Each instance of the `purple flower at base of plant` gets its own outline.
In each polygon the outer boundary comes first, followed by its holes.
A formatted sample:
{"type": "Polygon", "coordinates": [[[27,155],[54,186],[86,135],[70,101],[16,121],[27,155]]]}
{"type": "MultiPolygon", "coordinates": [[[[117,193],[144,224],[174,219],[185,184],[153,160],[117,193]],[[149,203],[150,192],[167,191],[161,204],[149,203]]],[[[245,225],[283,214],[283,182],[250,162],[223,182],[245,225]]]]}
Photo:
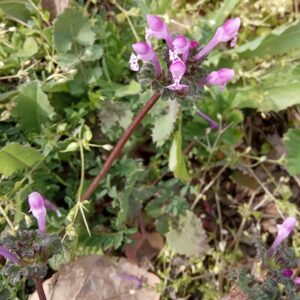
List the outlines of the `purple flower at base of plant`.
{"type": "Polygon", "coordinates": [[[286,278],[290,278],[293,274],[293,270],[288,268],[285,269],[281,271],[283,272],[281,272],[283,276],[288,277],[286,278]]]}
{"type": "Polygon", "coordinates": [[[20,261],[18,257],[6,248],[7,247],[0,246],[0,256],[2,256],[16,264],[19,264],[20,261]]]}
{"type": "Polygon", "coordinates": [[[152,15],[147,15],[147,19],[148,27],[149,27],[146,31],[146,41],[148,35],[152,35],[154,37],[158,39],[164,39],[166,42],[169,48],[169,49],[173,50],[172,38],[170,34],[169,33],[167,25],[162,20],[160,17],[152,15]]]}
{"type": "Polygon", "coordinates": [[[289,217],[285,219],[282,224],[278,224],[277,226],[278,230],[277,236],[274,241],[271,247],[270,248],[270,254],[273,254],[283,241],[284,240],[289,236],[294,229],[296,225],[296,218],[292,217],[289,217]]]}
{"type": "Polygon", "coordinates": [[[158,77],[161,75],[161,68],[160,63],[153,49],[148,43],[144,42],[138,42],[132,45],[132,47],[136,54],[132,53],[129,61],[131,70],[136,71],[140,70],[139,69],[138,60],[149,61],[151,61],[153,64],[155,72],[155,76],[158,77]]]}
{"type": "Polygon", "coordinates": [[[188,85],[182,84],[180,84],[180,82],[186,70],[186,66],[184,62],[179,59],[171,63],[169,70],[171,72],[174,83],[166,87],[171,90],[180,90],[188,88],[188,85]]]}
{"type": "Polygon", "coordinates": [[[41,232],[46,232],[46,208],[44,203],[44,199],[42,195],[40,193],[36,192],[32,192],[28,197],[28,200],[30,208],[29,212],[31,212],[33,216],[37,219],[39,230],[41,232]]]}
{"type": "Polygon", "coordinates": [[[235,74],[234,70],[229,68],[222,68],[222,69],[210,73],[206,78],[206,82],[213,85],[219,86],[220,89],[223,90],[227,83],[232,80],[235,74]]]}
{"type": "Polygon", "coordinates": [[[206,121],[210,124],[211,129],[218,129],[219,127],[219,126],[216,121],[215,121],[212,119],[207,115],[201,111],[202,110],[197,109],[197,112],[199,116],[200,116],[206,121]]]}
{"type": "Polygon", "coordinates": [[[226,21],[225,22],[222,26],[218,28],[214,36],[213,37],[206,46],[203,47],[193,59],[198,60],[204,57],[211,51],[220,43],[223,42],[227,42],[231,40],[230,47],[234,47],[236,43],[239,29],[241,23],[240,18],[236,17],[238,18],[233,18],[226,21]]]}

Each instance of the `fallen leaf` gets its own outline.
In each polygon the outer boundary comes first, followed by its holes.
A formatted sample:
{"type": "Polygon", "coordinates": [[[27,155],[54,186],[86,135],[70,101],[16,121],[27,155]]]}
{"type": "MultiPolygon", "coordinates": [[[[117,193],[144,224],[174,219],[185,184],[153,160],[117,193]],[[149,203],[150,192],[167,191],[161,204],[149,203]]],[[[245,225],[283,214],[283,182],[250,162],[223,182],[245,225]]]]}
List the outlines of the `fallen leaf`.
{"type": "MultiPolygon", "coordinates": [[[[43,283],[46,296],[48,300],[110,300],[159,300],[160,296],[156,291],[155,286],[160,283],[160,279],[155,275],[144,270],[122,258],[115,263],[110,257],[91,255],[80,259],[64,266],[61,270],[43,283]]],[[[39,300],[36,292],[29,297],[29,300],[39,300]]]]}

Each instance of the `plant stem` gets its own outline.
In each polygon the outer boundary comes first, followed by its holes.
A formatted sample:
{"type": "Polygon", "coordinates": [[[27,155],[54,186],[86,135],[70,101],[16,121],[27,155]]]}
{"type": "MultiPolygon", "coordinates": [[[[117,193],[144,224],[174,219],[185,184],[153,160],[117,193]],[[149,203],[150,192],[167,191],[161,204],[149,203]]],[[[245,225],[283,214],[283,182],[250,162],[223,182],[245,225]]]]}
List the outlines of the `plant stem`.
{"type": "Polygon", "coordinates": [[[106,174],[110,168],[115,159],[118,157],[124,146],[136,128],[142,120],[150,110],[160,97],[161,95],[155,92],[148,101],[136,116],[132,122],[123,134],[105,162],[100,171],[89,186],[86,191],[81,198],[81,201],[88,200],[97,187],[101,180],[106,174]]]}
{"type": "Polygon", "coordinates": [[[35,277],[37,278],[34,278],[34,281],[38,295],[40,300],[47,300],[43,287],[41,279],[39,277],[35,277]]]}

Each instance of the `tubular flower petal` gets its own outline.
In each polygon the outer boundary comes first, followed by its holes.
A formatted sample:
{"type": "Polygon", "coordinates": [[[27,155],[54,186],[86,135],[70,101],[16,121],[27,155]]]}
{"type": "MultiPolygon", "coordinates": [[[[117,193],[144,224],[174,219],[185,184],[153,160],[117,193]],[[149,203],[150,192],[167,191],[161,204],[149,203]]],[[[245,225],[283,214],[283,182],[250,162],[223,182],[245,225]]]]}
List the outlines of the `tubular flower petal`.
{"type": "Polygon", "coordinates": [[[281,272],[284,277],[290,278],[293,274],[293,270],[288,268],[285,269],[281,271],[283,272],[281,272]]]}
{"type": "Polygon", "coordinates": [[[169,33],[167,25],[157,16],[151,15],[147,15],[147,22],[149,27],[147,31],[146,35],[151,35],[156,38],[159,39],[164,39],[171,50],[173,50],[172,39],[170,34],[169,33]]]}
{"type": "Polygon", "coordinates": [[[234,47],[236,43],[241,21],[240,22],[240,18],[233,18],[228,20],[222,25],[224,26],[219,27],[213,37],[205,47],[201,49],[197,55],[192,59],[197,60],[198,60],[204,57],[211,51],[220,43],[223,42],[227,42],[231,40],[231,45],[229,46],[234,47]]]}
{"type": "Polygon", "coordinates": [[[138,42],[132,45],[132,47],[136,54],[132,53],[129,61],[131,70],[136,71],[140,70],[139,69],[138,60],[148,61],[152,61],[155,71],[156,78],[157,77],[159,77],[161,73],[161,67],[158,59],[153,49],[148,43],[144,42],[138,42]]]}
{"type": "Polygon", "coordinates": [[[225,68],[220,69],[220,70],[212,72],[206,77],[206,81],[210,84],[219,86],[220,89],[224,89],[224,88],[228,82],[228,81],[232,80],[235,74],[234,70],[233,69],[225,68]]]}
{"type": "Polygon", "coordinates": [[[208,116],[208,115],[201,111],[202,110],[197,109],[197,112],[200,117],[201,117],[210,124],[211,129],[218,129],[219,127],[219,126],[216,121],[215,121],[208,116]]]}
{"type": "Polygon", "coordinates": [[[184,36],[177,36],[172,43],[174,47],[174,52],[177,54],[182,54],[182,59],[185,63],[188,59],[189,53],[191,48],[197,47],[199,44],[199,43],[195,41],[191,41],[187,38],[184,36]]]}
{"type": "Polygon", "coordinates": [[[274,241],[270,249],[271,254],[272,253],[276,251],[276,250],[280,245],[291,233],[295,227],[296,225],[296,218],[292,217],[287,217],[282,224],[277,225],[278,231],[277,236],[274,241]]]}
{"type": "Polygon", "coordinates": [[[0,247],[0,256],[2,256],[16,264],[20,263],[19,262],[19,258],[5,247],[1,246],[0,247]]]}
{"type": "Polygon", "coordinates": [[[46,208],[44,203],[44,199],[42,195],[40,193],[36,192],[32,192],[28,197],[28,201],[30,206],[30,212],[32,212],[33,216],[37,219],[38,225],[40,232],[46,232],[46,208]]]}
{"type": "Polygon", "coordinates": [[[181,61],[180,59],[171,63],[169,70],[171,72],[174,83],[166,87],[171,90],[181,90],[187,88],[188,86],[184,84],[180,84],[180,82],[186,70],[186,66],[183,61],[181,61]]]}
{"type": "Polygon", "coordinates": [[[55,212],[57,216],[57,217],[61,217],[62,216],[59,210],[56,206],[57,205],[55,205],[47,199],[48,198],[43,197],[44,203],[46,209],[49,209],[55,212]]]}

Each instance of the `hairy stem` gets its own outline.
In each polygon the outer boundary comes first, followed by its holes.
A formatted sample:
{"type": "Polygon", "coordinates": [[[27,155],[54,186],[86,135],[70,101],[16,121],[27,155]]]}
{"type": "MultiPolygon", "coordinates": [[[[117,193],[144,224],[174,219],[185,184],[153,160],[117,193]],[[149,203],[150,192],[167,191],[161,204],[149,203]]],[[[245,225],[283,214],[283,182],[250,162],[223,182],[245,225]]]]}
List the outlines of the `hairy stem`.
{"type": "Polygon", "coordinates": [[[95,190],[102,179],[106,174],[110,168],[116,158],[118,157],[124,146],[136,128],[149,111],[157,101],[160,97],[160,94],[154,93],[152,96],[136,116],[132,122],[123,134],[105,162],[97,176],[94,179],[89,186],[86,191],[81,198],[81,202],[82,201],[89,199],[92,194],[95,190]]]}
{"type": "Polygon", "coordinates": [[[34,280],[34,281],[38,295],[40,300],[47,300],[45,293],[43,288],[42,281],[39,277],[36,277],[34,280]]]}

